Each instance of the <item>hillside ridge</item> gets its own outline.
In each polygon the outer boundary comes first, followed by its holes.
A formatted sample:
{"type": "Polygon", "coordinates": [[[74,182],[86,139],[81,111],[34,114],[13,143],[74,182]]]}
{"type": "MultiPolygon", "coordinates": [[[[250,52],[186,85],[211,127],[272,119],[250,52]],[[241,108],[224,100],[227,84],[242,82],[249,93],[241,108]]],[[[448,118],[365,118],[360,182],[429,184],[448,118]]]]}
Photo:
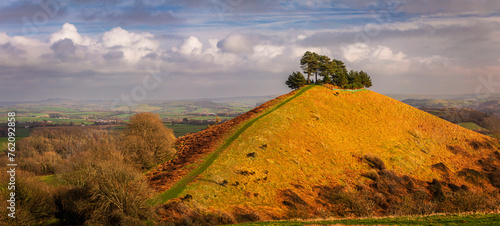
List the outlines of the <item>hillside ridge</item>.
{"type": "MultiPolygon", "coordinates": [[[[238,134],[236,127],[226,132],[224,140],[234,136],[234,141],[224,143],[220,140],[213,148],[224,151],[198,174],[191,178],[178,190],[169,194],[163,201],[167,200],[160,214],[165,220],[179,222],[216,216],[224,218],[223,223],[295,218],[402,215],[479,210],[490,210],[499,205],[500,177],[500,159],[499,146],[493,139],[458,126],[393,99],[371,91],[363,90],[357,92],[335,91],[319,86],[311,86],[300,95],[275,102],[275,110],[252,118],[250,124],[238,134]]],[[[250,120],[238,124],[242,126],[250,120]]],[[[201,166],[199,161],[195,168],[201,166]]]]}
{"type": "Polygon", "coordinates": [[[304,92],[305,90],[300,91],[298,90],[280,96],[273,99],[233,119],[218,125],[215,125],[202,131],[181,137],[175,142],[178,147],[178,152],[173,159],[164,163],[159,166],[155,170],[148,173],[147,176],[152,187],[159,191],[164,191],[169,189],[182,178],[182,176],[189,174],[189,171],[194,169],[194,167],[185,169],[190,165],[195,163],[207,155],[215,151],[217,144],[221,144],[224,134],[247,120],[251,119],[260,113],[278,103],[282,100],[294,95],[298,92],[304,92]]]}

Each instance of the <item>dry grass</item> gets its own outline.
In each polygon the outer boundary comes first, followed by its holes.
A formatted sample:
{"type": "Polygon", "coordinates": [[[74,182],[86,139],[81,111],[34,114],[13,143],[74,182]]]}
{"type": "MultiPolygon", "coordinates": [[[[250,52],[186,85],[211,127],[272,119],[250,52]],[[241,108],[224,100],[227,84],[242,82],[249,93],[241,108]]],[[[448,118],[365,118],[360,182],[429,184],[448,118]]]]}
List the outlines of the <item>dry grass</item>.
{"type": "MultiPolygon", "coordinates": [[[[390,206],[395,203],[404,207],[405,201],[402,197],[395,195],[403,189],[428,186],[424,182],[448,180],[459,186],[464,185],[473,189],[488,192],[496,190],[491,184],[477,185],[454,174],[447,177],[430,166],[441,163],[455,173],[463,169],[482,171],[481,165],[476,164],[476,160],[487,158],[498,145],[493,143],[492,139],[443,120],[395,100],[370,91],[346,92],[334,91],[319,86],[311,89],[282,107],[257,121],[240,135],[199,178],[189,184],[179,197],[192,195],[189,206],[202,209],[215,209],[226,212],[235,211],[235,205],[270,213],[277,218],[289,217],[292,204],[305,216],[321,216],[318,210],[326,208],[318,203],[315,186],[344,187],[341,199],[350,200],[361,192],[360,187],[372,185],[378,174],[401,182],[384,184],[385,198],[391,195],[395,197],[390,206]],[[290,189],[302,200],[299,204],[291,202],[283,196],[283,189],[290,189]],[[416,184],[402,181],[402,174],[411,177],[416,184]],[[455,153],[449,150],[448,146],[453,146],[463,152],[455,153]],[[226,185],[221,185],[220,181],[227,181],[226,185]],[[243,174],[239,172],[253,172],[248,174],[243,174]],[[249,193],[258,195],[244,195],[249,193]]],[[[373,207],[373,202],[378,205],[374,197],[366,197],[366,203],[342,202],[349,203],[352,214],[359,216],[356,212],[362,213],[373,209],[373,215],[388,214],[373,207]]],[[[418,212],[427,213],[435,211],[435,206],[431,205],[434,199],[429,190],[418,208],[408,210],[400,209],[393,212],[418,212]]],[[[451,191],[445,186],[444,192],[451,191]]],[[[418,198],[410,198],[413,203],[418,198]]]]}

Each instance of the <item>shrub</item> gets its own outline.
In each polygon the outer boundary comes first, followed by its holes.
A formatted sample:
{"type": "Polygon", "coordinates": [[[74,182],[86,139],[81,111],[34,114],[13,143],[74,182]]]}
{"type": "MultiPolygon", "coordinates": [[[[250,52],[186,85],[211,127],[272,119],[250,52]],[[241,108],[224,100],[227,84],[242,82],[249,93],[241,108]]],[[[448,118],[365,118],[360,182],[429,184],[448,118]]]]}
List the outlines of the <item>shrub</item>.
{"type": "Polygon", "coordinates": [[[360,191],[343,191],[337,194],[337,199],[342,206],[344,207],[347,214],[345,215],[353,215],[359,217],[365,217],[370,216],[374,213],[375,207],[375,202],[367,198],[369,194],[365,194],[360,191]]]}
{"type": "MultiPolygon", "coordinates": [[[[16,201],[16,208],[15,219],[8,217],[9,210],[7,208],[7,201],[10,197],[10,190],[4,189],[0,189],[0,196],[2,200],[0,207],[0,222],[8,223],[10,225],[28,225],[41,224],[52,218],[56,210],[53,204],[53,189],[29,172],[16,171],[15,197],[16,201]]],[[[6,183],[8,180],[6,173],[2,173],[2,183],[0,187],[7,188],[6,183]]]]}
{"type": "Polygon", "coordinates": [[[496,199],[491,199],[488,195],[470,191],[461,190],[447,195],[445,202],[440,203],[439,208],[438,206],[440,212],[450,212],[459,213],[475,211],[475,212],[479,211],[483,211],[487,212],[492,211],[497,209],[500,203],[496,199]]]}
{"type": "Polygon", "coordinates": [[[104,159],[93,158],[87,161],[78,161],[70,167],[72,171],[68,172],[63,175],[64,180],[72,186],[58,199],[59,206],[64,206],[58,210],[68,216],[75,218],[65,220],[69,221],[77,221],[71,223],[76,223],[83,218],[86,224],[107,224],[111,225],[128,224],[136,224],[155,218],[153,207],[146,203],[151,192],[143,175],[135,168],[127,164],[124,164],[120,158],[115,156],[114,158],[104,159]]]}
{"type": "Polygon", "coordinates": [[[370,166],[379,170],[383,170],[387,168],[386,167],[384,163],[381,159],[376,156],[370,154],[366,154],[368,155],[363,156],[363,158],[370,166]]]}
{"type": "Polygon", "coordinates": [[[372,169],[372,170],[369,171],[361,174],[361,176],[368,178],[374,181],[378,181],[379,180],[379,176],[377,172],[372,169]]]}
{"type": "Polygon", "coordinates": [[[166,128],[163,124],[158,114],[148,113],[140,113],[131,117],[130,122],[124,130],[124,136],[122,144],[122,148],[126,156],[129,156],[130,161],[137,163],[144,169],[148,169],[155,164],[158,164],[171,158],[175,152],[173,145],[175,141],[175,137],[171,129],[166,128]]]}

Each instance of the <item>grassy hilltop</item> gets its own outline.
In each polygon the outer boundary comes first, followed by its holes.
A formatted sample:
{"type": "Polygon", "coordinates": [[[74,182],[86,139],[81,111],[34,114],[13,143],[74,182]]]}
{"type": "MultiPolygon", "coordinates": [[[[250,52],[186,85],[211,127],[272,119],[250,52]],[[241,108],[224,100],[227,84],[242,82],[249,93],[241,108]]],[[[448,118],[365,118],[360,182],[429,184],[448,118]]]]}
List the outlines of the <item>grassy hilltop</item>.
{"type": "Polygon", "coordinates": [[[184,221],[188,219],[201,219],[226,223],[277,219],[340,216],[371,216],[421,214],[440,212],[456,212],[494,209],[499,202],[500,174],[500,156],[498,144],[492,139],[441,119],[400,102],[377,93],[365,90],[356,92],[334,91],[321,86],[308,86],[300,90],[273,100],[264,107],[206,131],[179,139],[180,153],[177,158],[164,164],[149,174],[152,185],[163,192],[156,201],[166,202],[162,212],[163,218],[170,221],[184,221]],[[193,142],[194,138],[207,141],[203,145],[193,142]]]}

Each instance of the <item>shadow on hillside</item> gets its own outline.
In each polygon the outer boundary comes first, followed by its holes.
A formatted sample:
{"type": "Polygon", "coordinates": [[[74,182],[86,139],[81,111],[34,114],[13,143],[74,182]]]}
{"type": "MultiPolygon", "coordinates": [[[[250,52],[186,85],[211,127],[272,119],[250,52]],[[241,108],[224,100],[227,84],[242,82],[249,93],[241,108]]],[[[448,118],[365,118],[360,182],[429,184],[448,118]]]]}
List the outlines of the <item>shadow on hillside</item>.
{"type": "Polygon", "coordinates": [[[161,208],[162,214],[169,213],[168,221],[178,224],[226,224],[267,220],[301,218],[352,217],[362,217],[396,215],[421,215],[437,213],[457,213],[473,211],[487,212],[497,210],[500,203],[498,196],[500,185],[500,155],[499,151],[494,151],[489,157],[478,160],[477,164],[483,169],[480,171],[466,168],[454,173],[444,163],[438,163],[431,166],[432,169],[444,175],[442,180],[422,181],[406,175],[397,175],[393,170],[388,170],[381,159],[373,155],[367,155],[355,158],[371,167],[372,169],[359,175],[368,179],[366,183],[360,183],[354,187],[320,185],[312,186],[312,191],[299,184],[279,191],[276,197],[286,211],[285,215],[257,210],[242,206],[235,207],[229,212],[212,212],[200,209],[192,209],[190,202],[176,199],[161,208]],[[470,184],[454,184],[450,178],[462,178],[470,184]],[[485,188],[483,190],[471,189],[471,187],[485,188]]]}

